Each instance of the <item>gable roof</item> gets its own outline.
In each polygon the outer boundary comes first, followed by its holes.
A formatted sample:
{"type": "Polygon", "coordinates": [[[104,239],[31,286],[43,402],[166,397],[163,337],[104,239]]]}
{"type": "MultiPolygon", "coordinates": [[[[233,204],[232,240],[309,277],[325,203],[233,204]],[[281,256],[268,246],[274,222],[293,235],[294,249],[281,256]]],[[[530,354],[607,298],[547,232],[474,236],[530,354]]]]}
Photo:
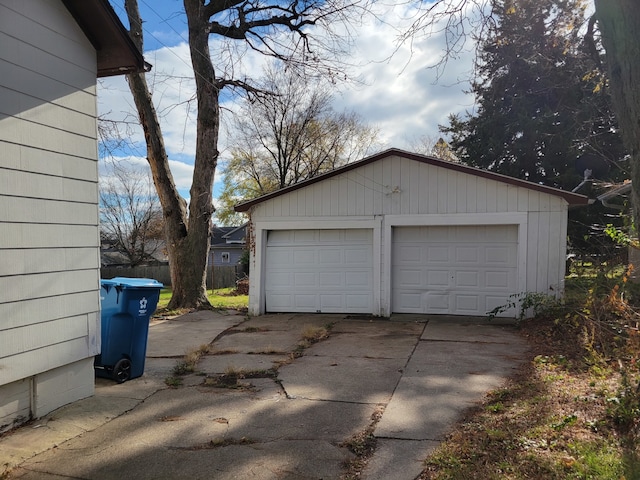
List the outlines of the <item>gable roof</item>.
{"type": "Polygon", "coordinates": [[[227,233],[221,237],[231,242],[236,242],[245,241],[247,223],[234,228],[227,233]]]}
{"type": "Polygon", "coordinates": [[[61,0],[94,47],[97,52],[97,76],[101,77],[139,72],[150,66],[144,60],[142,55],[130,38],[126,29],[107,0],[61,0]]]}
{"type": "Polygon", "coordinates": [[[234,210],[238,212],[246,212],[253,206],[275,197],[291,192],[360,167],[391,156],[396,156],[443,168],[460,172],[546,193],[563,198],[571,205],[587,205],[588,197],[578,194],[547,186],[530,182],[489,171],[424,155],[408,152],[400,149],[392,148],[359,161],[351,163],[312,178],[271,193],[235,205],[234,210]]]}
{"type": "Polygon", "coordinates": [[[211,229],[211,247],[218,246],[236,246],[244,248],[247,224],[246,223],[240,226],[226,226],[220,227],[214,225],[211,229]]]}

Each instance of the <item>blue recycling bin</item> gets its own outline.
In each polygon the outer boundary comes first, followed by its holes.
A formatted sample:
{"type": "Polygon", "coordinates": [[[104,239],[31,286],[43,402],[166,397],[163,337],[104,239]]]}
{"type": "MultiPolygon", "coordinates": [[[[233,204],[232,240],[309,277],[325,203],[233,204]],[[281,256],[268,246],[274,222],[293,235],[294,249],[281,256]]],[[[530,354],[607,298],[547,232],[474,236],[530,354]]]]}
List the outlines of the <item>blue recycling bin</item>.
{"type": "Polygon", "coordinates": [[[101,353],[95,359],[94,364],[97,376],[114,379],[117,383],[122,383],[129,379],[142,376],[144,371],[150,316],[155,312],[163,284],[153,279],[117,277],[109,280],[101,280],[101,340],[102,344],[101,353]]]}

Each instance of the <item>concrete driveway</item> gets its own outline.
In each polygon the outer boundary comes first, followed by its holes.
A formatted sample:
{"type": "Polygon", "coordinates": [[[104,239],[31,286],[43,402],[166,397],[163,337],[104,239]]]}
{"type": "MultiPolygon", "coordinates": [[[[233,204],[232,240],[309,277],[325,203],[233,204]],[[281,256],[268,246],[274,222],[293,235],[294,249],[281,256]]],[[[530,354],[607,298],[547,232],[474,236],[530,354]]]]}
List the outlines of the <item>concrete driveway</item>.
{"type": "Polygon", "coordinates": [[[413,480],[422,472],[424,460],[465,410],[481,400],[486,392],[500,386],[525,357],[527,345],[512,326],[491,323],[481,319],[440,318],[403,315],[390,320],[349,318],[342,315],[268,315],[247,320],[241,315],[198,312],[150,326],[145,376],[120,384],[97,378],[96,396],[70,405],[0,439],[0,470],[12,468],[8,478],[35,479],[104,479],[125,478],[148,479],[339,479],[354,456],[345,443],[368,429],[376,437],[376,449],[359,478],[374,479],[413,480]],[[210,344],[209,353],[200,359],[194,373],[184,377],[182,387],[168,388],[164,381],[182,355],[202,344],[210,344]],[[330,337],[303,350],[298,346],[302,337],[330,324],[330,337]],[[224,373],[228,384],[222,388],[216,380],[224,373]],[[235,383],[227,380],[237,374],[247,377],[235,383]]]}

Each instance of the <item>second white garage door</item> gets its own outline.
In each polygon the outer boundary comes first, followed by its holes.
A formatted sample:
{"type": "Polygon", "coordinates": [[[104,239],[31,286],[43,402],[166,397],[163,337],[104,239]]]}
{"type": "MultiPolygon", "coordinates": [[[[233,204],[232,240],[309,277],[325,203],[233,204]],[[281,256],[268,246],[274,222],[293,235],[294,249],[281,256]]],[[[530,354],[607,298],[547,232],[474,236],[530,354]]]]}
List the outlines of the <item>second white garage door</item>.
{"type": "Polygon", "coordinates": [[[268,232],[265,272],[265,295],[267,312],[313,312],[336,313],[371,313],[373,309],[373,266],[372,229],[328,229],[326,230],[285,230],[268,232]]]}
{"type": "Polygon", "coordinates": [[[467,315],[483,315],[495,308],[507,304],[510,295],[517,293],[517,272],[518,230],[516,225],[490,225],[478,226],[399,227],[393,229],[392,266],[392,311],[400,313],[413,313],[467,315]]]}

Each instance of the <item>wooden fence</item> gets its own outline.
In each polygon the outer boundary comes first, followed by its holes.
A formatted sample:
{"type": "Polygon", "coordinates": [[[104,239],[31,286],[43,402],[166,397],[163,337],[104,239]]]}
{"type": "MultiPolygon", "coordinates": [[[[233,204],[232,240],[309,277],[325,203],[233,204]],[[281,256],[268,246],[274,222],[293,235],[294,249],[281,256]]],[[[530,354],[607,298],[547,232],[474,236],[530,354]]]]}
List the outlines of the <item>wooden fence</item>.
{"type": "MultiPolygon", "coordinates": [[[[171,286],[170,270],[168,265],[160,265],[158,266],[118,267],[101,267],[101,279],[110,279],[115,277],[148,278],[154,279],[162,283],[166,286],[171,286]]],[[[245,276],[244,266],[240,265],[233,266],[220,266],[208,267],[207,274],[207,289],[215,288],[213,289],[232,287],[236,287],[236,281],[245,276]]]]}

